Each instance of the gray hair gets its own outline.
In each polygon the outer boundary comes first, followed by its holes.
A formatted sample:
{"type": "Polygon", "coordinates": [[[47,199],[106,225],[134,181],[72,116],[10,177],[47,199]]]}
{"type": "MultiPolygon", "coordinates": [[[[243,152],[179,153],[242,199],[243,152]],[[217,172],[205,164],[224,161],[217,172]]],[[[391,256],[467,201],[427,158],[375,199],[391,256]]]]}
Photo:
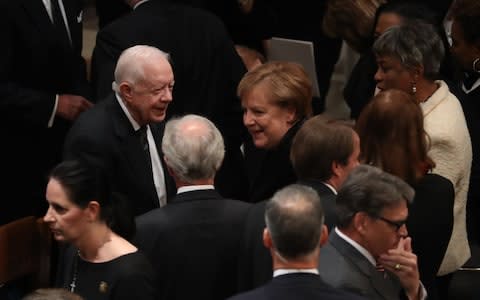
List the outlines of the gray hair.
{"type": "Polygon", "coordinates": [[[145,66],[149,64],[156,59],[163,58],[170,62],[170,57],[168,53],[162,51],[155,47],[146,45],[138,45],[125,49],[121,54],[117,62],[114,74],[115,81],[112,86],[114,91],[118,92],[118,86],[123,82],[128,82],[132,84],[135,84],[144,80],[145,78],[144,74],[145,66]]]}
{"type": "Polygon", "coordinates": [[[373,217],[380,216],[381,211],[385,208],[390,207],[405,201],[410,204],[413,201],[414,191],[408,184],[401,179],[393,175],[387,173],[376,167],[365,165],[360,165],[351,172],[340,189],[336,198],[336,204],[338,221],[337,223],[338,227],[343,228],[348,227],[356,212],[364,212],[373,217]]]}
{"type": "Polygon", "coordinates": [[[309,187],[297,184],[292,184],[277,191],[271,199],[266,203],[265,218],[266,224],[271,236],[273,244],[277,252],[283,257],[289,259],[294,259],[309,255],[318,247],[322,230],[322,226],[324,221],[324,214],[319,197],[316,191],[309,187]]]}
{"type": "Polygon", "coordinates": [[[373,46],[373,50],[376,55],[383,56],[393,56],[398,58],[405,67],[410,68],[420,66],[424,66],[424,78],[431,80],[435,80],[438,76],[441,64],[445,54],[445,50],[444,45],[438,33],[435,29],[433,25],[417,20],[410,20],[399,26],[394,26],[386,30],[375,42],[373,46]]]}
{"type": "Polygon", "coordinates": [[[166,125],[162,142],[162,150],[165,156],[167,164],[179,179],[187,183],[191,183],[196,180],[203,179],[212,179],[223,162],[225,151],[224,141],[220,132],[211,121],[206,118],[193,114],[169,120],[166,125]]]}

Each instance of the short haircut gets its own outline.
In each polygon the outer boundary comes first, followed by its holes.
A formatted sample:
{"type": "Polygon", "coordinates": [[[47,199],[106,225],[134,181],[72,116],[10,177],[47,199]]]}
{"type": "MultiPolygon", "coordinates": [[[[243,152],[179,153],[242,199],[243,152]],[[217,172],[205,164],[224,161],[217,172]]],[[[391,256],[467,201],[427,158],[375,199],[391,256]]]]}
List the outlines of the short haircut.
{"type": "Polygon", "coordinates": [[[283,188],[275,193],[273,197],[266,203],[265,219],[274,247],[281,256],[287,259],[296,259],[311,254],[318,247],[321,235],[324,218],[324,214],[319,197],[316,191],[309,187],[297,184],[293,184],[283,188]]]}
{"type": "Polygon", "coordinates": [[[141,45],[137,45],[124,50],[121,54],[117,62],[114,74],[115,81],[113,86],[116,91],[118,86],[121,83],[126,81],[132,84],[136,84],[141,81],[145,80],[144,72],[145,70],[145,66],[152,63],[152,59],[163,58],[170,62],[170,58],[169,54],[164,52],[153,46],[141,45]]]}
{"type": "Polygon", "coordinates": [[[225,152],[224,142],[220,132],[211,121],[203,117],[196,115],[185,115],[185,116],[169,120],[166,125],[162,142],[162,151],[165,156],[167,164],[179,179],[188,183],[201,179],[212,179],[222,164],[225,152]]]}
{"type": "Polygon", "coordinates": [[[428,137],[424,129],[423,112],[411,94],[399,90],[391,89],[379,93],[372,99],[362,111],[356,123],[356,128],[361,140],[361,160],[369,164],[380,167],[388,172],[401,178],[410,184],[415,184],[419,179],[423,178],[425,169],[432,169],[435,165],[431,158],[427,155],[429,148],[428,137]]]}
{"type": "Polygon", "coordinates": [[[332,174],[332,163],[336,162],[342,165],[347,165],[349,158],[353,152],[354,148],[354,130],[346,125],[333,121],[327,119],[321,116],[315,116],[305,122],[294,137],[291,148],[290,157],[295,173],[300,180],[306,180],[311,179],[325,181],[331,178],[332,174]]]}
{"type": "Polygon", "coordinates": [[[398,58],[404,67],[410,69],[420,66],[424,67],[424,76],[426,79],[433,80],[437,79],[440,69],[441,64],[445,54],[445,48],[441,38],[435,29],[433,25],[417,20],[410,20],[399,26],[394,26],[388,29],[374,42],[373,49],[374,53],[378,56],[392,56],[398,58]]]}
{"type": "Polygon", "coordinates": [[[364,212],[373,217],[379,216],[384,208],[394,206],[404,201],[410,203],[413,201],[414,191],[408,184],[401,179],[393,175],[387,173],[376,167],[365,165],[360,165],[351,172],[340,189],[336,198],[337,218],[338,218],[337,225],[340,228],[345,228],[349,226],[355,214],[359,212],[364,212]]]}
{"type": "Polygon", "coordinates": [[[263,85],[267,87],[267,95],[268,99],[271,103],[283,108],[294,109],[296,116],[296,120],[300,120],[304,118],[312,115],[312,83],[304,69],[301,65],[293,62],[271,61],[257,67],[246,73],[238,85],[237,92],[238,96],[242,98],[249,92],[258,86],[263,85]]]}

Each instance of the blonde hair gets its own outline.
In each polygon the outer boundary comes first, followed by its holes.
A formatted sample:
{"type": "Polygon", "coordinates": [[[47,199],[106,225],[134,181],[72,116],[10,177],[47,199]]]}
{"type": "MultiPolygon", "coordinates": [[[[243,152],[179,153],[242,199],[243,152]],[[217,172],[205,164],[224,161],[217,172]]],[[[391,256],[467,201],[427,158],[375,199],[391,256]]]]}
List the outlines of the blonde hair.
{"type": "Polygon", "coordinates": [[[294,109],[297,121],[298,120],[312,115],[312,83],[304,69],[301,65],[293,62],[274,61],[270,61],[246,73],[238,85],[237,92],[238,96],[242,98],[249,92],[261,84],[267,85],[268,91],[269,101],[274,104],[284,108],[294,109]]]}

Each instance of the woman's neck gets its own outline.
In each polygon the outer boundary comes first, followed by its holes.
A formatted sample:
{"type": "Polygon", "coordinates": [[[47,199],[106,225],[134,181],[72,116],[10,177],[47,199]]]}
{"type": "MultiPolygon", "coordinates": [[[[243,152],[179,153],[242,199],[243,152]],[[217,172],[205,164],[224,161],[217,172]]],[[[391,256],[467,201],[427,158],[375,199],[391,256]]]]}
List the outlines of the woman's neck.
{"type": "Polygon", "coordinates": [[[434,81],[426,80],[421,81],[417,82],[417,91],[414,95],[415,98],[418,104],[419,103],[426,102],[435,92],[439,87],[439,85],[434,81]]]}
{"type": "Polygon", "coordinates": [[[83,259],[90,262],[98,262],[107,261],[112,258],[110,258],[108,252],[105,251],[112,242],[116,237],[116,235],[105,223],[98,224],[92,225],[84,235],[83,239],[74,242],[75,246],[79,249],[79,253],[82,258],[83,259]]]}

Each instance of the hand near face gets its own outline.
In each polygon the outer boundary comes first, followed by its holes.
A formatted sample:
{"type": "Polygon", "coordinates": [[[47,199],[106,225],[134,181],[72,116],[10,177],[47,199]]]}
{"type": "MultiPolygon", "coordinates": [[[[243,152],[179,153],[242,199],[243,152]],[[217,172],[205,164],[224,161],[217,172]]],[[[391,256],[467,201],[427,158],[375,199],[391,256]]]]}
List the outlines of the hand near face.
{"type": "Polygon", "coordinates": [[[419,299],[420,292],[420,282],[417,261],[417,256],[412,252],[411,243],[411,237],[401,238],[396,248],[388,250],[388,253],[380,255],[379,261],[383,266],[386,269],[397,276],[409,299],[419,299]]]}

